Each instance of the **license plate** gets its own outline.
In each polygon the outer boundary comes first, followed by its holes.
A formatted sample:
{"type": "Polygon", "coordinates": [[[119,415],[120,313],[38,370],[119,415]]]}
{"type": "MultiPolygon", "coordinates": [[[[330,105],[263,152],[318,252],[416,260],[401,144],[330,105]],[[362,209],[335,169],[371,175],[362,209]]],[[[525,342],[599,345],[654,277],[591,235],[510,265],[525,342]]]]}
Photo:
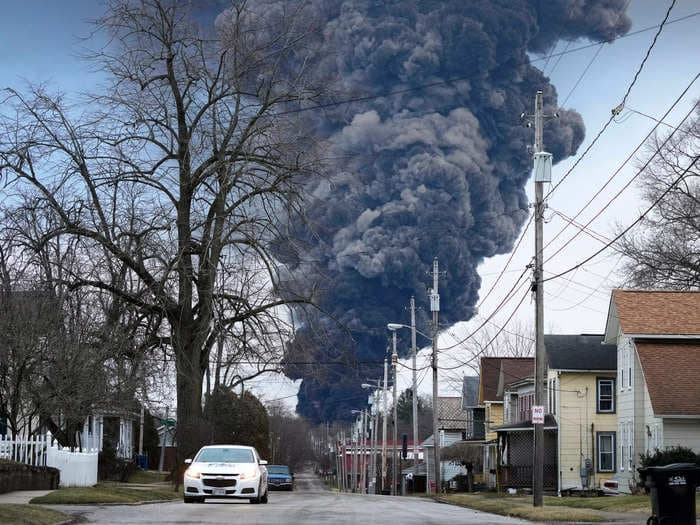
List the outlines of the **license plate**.
{"type": "Polygon", "coordinates": [[[212,495],[217,496],[227,495],[226,494],[226,490],[222,488],[216,488],[212,489],[212,495]]]}

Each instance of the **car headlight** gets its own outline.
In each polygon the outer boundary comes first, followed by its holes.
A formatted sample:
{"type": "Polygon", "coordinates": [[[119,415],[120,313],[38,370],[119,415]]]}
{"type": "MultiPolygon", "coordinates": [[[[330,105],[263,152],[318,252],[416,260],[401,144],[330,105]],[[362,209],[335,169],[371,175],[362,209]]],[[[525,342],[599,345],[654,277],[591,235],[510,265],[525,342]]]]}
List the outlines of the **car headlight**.
{"type": "Polygon", "coordinates": [[[258,470],[257,468],[253,466],[253,467],[242,469],[240,475],[240,479],[244,480],[245,479],[252,479],[258,476],[258,470]]]}
{"type": "Polygon", "coordinates": [[[185,476],[191,478],[196,479],[200,479],[201,475],[200,471],[194,467],[189,467],[185,472],[185,476]]]}

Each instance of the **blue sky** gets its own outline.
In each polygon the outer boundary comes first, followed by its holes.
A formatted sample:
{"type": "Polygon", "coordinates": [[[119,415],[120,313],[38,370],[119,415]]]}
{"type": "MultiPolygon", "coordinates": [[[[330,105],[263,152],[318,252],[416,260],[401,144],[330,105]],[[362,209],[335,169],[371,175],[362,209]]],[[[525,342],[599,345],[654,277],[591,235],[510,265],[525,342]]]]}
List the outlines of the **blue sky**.
{"type": "MultiPolygon", "coordinates": [[[[100,77],[79,56],[84,47],[78,38],[88,36],[91,28],[87,20],[99,16],[102,10],[101,2],[86,0],[26,0],[22,2],[7,1],[0,22],[0,76],[2,87],[22,88],[25,81],[47,81],[69,94],[90,88],[100,77]]],[[[628,107],[659,117],[700,69],[700,20],[699,16],[666,26],[628,100],[628,107]]],[[[618,105],[654,35],[654,30],[605,44],[566,104],[583,115],[587,133],[580,153],[609,117],[611,109],[618,105]]],[[[548,282],[545,289],[545,325],[548,331],[563,333],[594,333],[603,331],[609,290],[621,281],[616,271],[619,256],[602,257],[566,279],[548,282]]],[[[647,118],[624,111],[598,143],[549,200],[552,218],[545,226],[545,241],[552,238],[564,224],[552,211],[574,216],[655,123],[647,118]]],[[[617,227],[631,222],[643,205],[635,189],[631,188],[623,193],[590,227],[609,239],[617,227]]],[[[562,56],[551,76],[562,102],[598,49],[594,47],[562,56]]],[[[529,233],[503,279],[487,302],[481,306],[480,312],[487,316],[533,256],[531,237],[529,233]]],[[[557,272],[574,265],[601,245],[582,234],[545,267],[545,272],[557,272]]],[[[669,1],[631,0],[628,11],[633,23],[632,31],[660,23],[669,1]]],[[[634,164],[630,163],[613,182],[578,219],[585,223],[634,174],[634,164]]],[[[482,296],[505,263],[507,256],[497,256],[484,263],[479,270],[484,279],[482,296]]],[[[676,124],[700,95],[699,81],[666,121],[676,124]]],[[[700,10],[700,4],[693,0],[679,0],[671,15],[672,20],[700,10]]],[[[526,323],[531,320],[534,307],[526,300],[514,317],[526,323]]],[[[570,167],[574,158],[554,167],[554,183],[570,167]]],[[[469,332],[470,323],[461,323],[450,330],[457,338],[469,332]]],[[[575,230],[570,228],[550,249],[557,249],[575,230]]],[[[492,320],[502,323],[513,309],[509,307],[492,320]]],[[[450,334],[441,337],[441,347],[455,343],[450,334]]],[[[556,59],[551,59],[545,72],[551,71],[556,59]]],[[[566,44],[560,43],[555,51],[562,51],[566,44]]],[[[586,42],[571,44],[570,49],[586,42]]],[[[452,373],[456,378],[462,371],[452,373]]]]}

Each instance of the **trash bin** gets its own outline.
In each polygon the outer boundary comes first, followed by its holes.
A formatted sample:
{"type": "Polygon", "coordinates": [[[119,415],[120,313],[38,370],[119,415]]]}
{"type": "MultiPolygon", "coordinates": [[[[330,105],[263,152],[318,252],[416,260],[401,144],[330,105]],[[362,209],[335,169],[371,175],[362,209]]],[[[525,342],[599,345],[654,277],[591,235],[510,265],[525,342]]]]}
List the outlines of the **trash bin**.
{"type": "Polygon", "coordinates": [[[651,489],[652,517],[646,522],[650,525],[696,525],[695,491],[700,479],[700,466],[690,463],[675,463],[666,466],[650,467],[638,469],[647,487],[651,489]]]}
{"type": "Polygon", "coordinates": [[[143,470],[147,470],[148,468],[148,456],[147,454],[139,455],[137,453],[136,458],[136,465],[143,470]]]}

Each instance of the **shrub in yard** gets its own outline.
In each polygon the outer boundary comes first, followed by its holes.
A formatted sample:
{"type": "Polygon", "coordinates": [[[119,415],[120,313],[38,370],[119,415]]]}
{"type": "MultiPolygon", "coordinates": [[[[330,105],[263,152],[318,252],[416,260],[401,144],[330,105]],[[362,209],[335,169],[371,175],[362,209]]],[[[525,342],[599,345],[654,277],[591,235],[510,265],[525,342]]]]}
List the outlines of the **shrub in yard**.
{"type": "Polygon", "coordinates": [[[642,468],[653,466],[662,466],[677,463],[693,463],[700,464],[700,455],[696,454],[691,448],[680,446],[670,447],[661,450],[656,448],[653,454],[644,454],[640,455],[640,464],[642,468]]]}
{"type": "Polygon", "coordinates": [[[102,481],[112,481],[127,482],[129,478],[137,469],[136,464],[131,460],[127,460],[117,457],[116,450],[112,444],[107,441],[103,444],[103,449],[98,456],[98,479],[102,481]]]}
{"type": "MultiPolygon", "coordinates": [[[[656,466],[663,466],[676,463],[694,463],[700,465],[700,454],[696,454],[693,450],[687,447],[680,446],[668,447],[662,450],[656,448],[653,454],[640,454],[640,468],[656,466]]],[[[648,489],[645,485],[645,481],[638,475],[637,482],[637,486],[639,490],[648,493],[648,489]]]]}

